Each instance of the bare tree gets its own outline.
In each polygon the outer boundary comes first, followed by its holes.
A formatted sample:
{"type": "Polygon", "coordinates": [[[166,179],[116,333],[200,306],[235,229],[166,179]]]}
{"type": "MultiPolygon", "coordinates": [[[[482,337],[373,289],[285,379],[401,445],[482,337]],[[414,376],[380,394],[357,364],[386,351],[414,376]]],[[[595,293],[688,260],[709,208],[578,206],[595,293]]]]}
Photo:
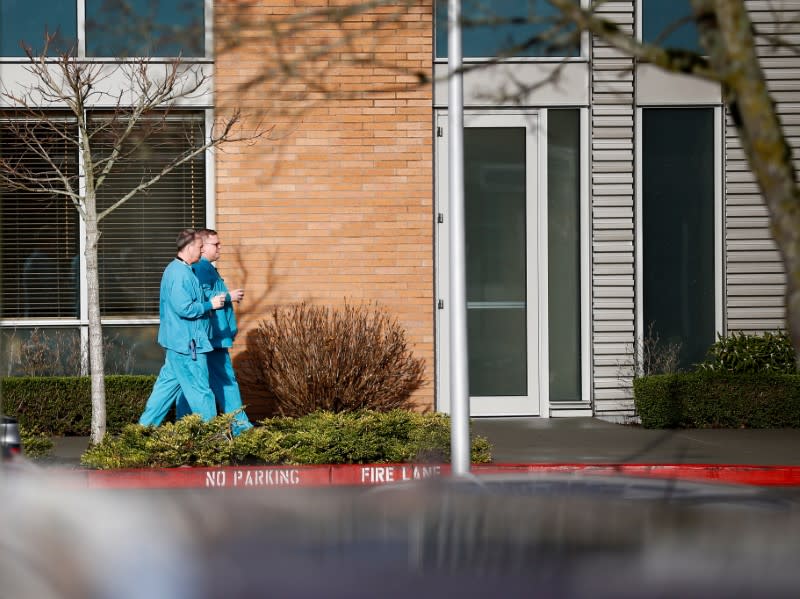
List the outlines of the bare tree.
{"type": "Polygon", "coordinates": [[[133,157],[151,135],[163,129],[171,112],[183,102],[208,91],[210,79],[200,68],[189,69],[180,59],[158,64],[144,58],[106,63],[81,61],[70,53],[48,58],[49,37],[41,54],[26,48],[29,82],[10,90],[6,84],[0,89],[7,111],[4,126],[26,154],[47,167],[34,167],[19,155],[0,157],[0,187],[32,193],[72,204],[85,224],[85,250],[92,408],[91,441],[98,444],[104,436],[106,427],[103,338],[101,325],[98,245],[105,219],[134,196],[148,189],[174,170],[209,149],[236,141],[251,141],[262,135],[257,128],[249,134],[237,133],[241,115],[237,109],[218,120],[204,138],[187,138],[184,148],[168,158],[159,168],[145,174],[102,209],[98,209],[98,193],[115,170],[133,157]],[[72,148],[79,157],[79,169],[52,153],[52,139],[72,148]],[[65,117],[74,128],[68,131],[65,127],[65,117]],[[92,118],[93,110],[101,117],[92,118]]]}

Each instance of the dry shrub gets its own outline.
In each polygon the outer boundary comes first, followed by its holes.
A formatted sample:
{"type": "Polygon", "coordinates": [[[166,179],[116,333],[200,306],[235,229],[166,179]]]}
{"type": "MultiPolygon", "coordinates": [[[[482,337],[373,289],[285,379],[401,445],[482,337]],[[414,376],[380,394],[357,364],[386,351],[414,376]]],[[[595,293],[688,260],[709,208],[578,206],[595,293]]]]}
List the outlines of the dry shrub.
{"type": "Polygon", "coordinates": [[[270,318],[262,323],[251,338],[254,369],[263,385],[274,395],[280,415],[301,416],[319,410],[343,412],[365,409],[384,411],[402,407],[411,407],[410,396],[424,382],[424,361],[413,357],[407,345],[404,330],[379,306],[354,306],[346,304],[341,310],[304,303],[274,308],[270,318]]]}

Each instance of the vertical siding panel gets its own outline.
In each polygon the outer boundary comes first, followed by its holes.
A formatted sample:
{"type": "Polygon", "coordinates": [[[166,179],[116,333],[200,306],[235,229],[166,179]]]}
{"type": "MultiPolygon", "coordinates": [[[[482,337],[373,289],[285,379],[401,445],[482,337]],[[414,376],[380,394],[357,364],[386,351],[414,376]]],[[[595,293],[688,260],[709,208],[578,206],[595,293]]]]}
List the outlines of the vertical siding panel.
{"type": "MultiPolygon", "coordinates": [[[[744,155],[738,135],[730,116],[726,114],[725,131],[725,236],[726,326],[728,332],[738,331],[755,333],[783,328],[785,320],[784,296],[785,290],[785,270],[779,253],[771,235],[766,207],[744,155]]],[[[800,61],[791,49],[777,48],[767,39],[759,38],[758,43],[763,68],[780,117],[789,137],[788,141],[796,155],[800,148],[798,125],[800,121],[800,89],[797,84],[800,61]]],[[[752,20],[758,32],[777,35],[795,41],[800,31],[798,11],[800,7],[796,2],[768,2],[758,0],[746,2],[752,20]]]]}
{"type": "MultiPolygon", "coordinates": [[[[633,409],[630,371],[634,342],[634,61],[597,39],[593,39],[591,65],[591,187],[592,217],[592,361],[594,414],[607,416],[631,414],[633,409]]],[[[629,33],[634,30],[634,1],[605,2],[597,11],[629,33]]]]}

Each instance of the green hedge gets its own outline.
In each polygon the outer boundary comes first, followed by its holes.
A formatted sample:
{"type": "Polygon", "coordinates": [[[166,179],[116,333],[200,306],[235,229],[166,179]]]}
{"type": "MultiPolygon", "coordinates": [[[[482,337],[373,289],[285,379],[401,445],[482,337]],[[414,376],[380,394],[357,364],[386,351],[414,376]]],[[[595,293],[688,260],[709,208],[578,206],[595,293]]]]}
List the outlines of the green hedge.
{"type": "Polygon", "coordinates": [[[720,373],[697,372],[648,376],[634,380],[634,402],[643,426],[650,428],[800,428],[800,375],[793,374],[735,375],[720,373]]]}
{"type": "MultiPolygon", "coordinates": [[[[2,412],[17,419],[21,427],[56,436],[71,435],[86,436],[90,434],[91,418],[90,377],[8,377],[2,379],[2,412]]],[[[126,425],[137,421],[149,396],[156,378],[154,375],[110,375],[105,377],[106,392],[107,430],[112,433],[118,432],[126,425]]]]}
{"type": "MultiPolygon", "coordinates": [[[[450,419],[444,414],[421,414],[401,409],[388,412],[363,411],[342,413],[317,412],[298,418],[278,417],[265,420],[234,438],[230,432],[233,416],[229,414],[219,416],[204,424],[198,415],[188,416],[175,423],[168,423],[158,427],[126,426],[119,435],[107,435],[103,442],[89,449],[82,457],[82,465],[97,469],[225,465],[238,464],[332,464],[357,463],[448,462],[450,457],[450,419]]],[[[473,437],[470,458],[475,462],[491,462],[491,447],[484,437],[473,437]]]]}

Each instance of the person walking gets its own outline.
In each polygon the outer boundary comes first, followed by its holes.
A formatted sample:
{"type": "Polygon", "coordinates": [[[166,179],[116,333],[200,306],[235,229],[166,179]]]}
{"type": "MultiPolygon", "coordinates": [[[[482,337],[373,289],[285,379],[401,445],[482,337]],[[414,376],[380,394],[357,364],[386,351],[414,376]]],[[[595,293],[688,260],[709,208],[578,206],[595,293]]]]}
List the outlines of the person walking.
{"type": "Polygon", "coordinates": [[[210,339],[212,334],[210,314],[224,306],[225,298],[221,293],[207,299],[191,267],[200,259],[203,241],[194,229],[183,229],[176,239],[177,256],[165,269],[161,280],[159,309],[160,319],[158,342],[165,350],[165,361],[139,421],[140,425],[157,426],[161,424],[169,411],[178,401],[182,394],[193,412],[200,414],[204,421],[208,421],[216,415],[215,399],[209,384],[207,356],[213,349],[210,339]]]}
{"type": "MultiPolygon", "coordinates": [[[[229,353],[238,329],[233,303],[243,301],[244,289],[229,290],[214,264],[221,255],[221,245],[217,231],[210,229],[201,229],[196,233],[203,240],[200,260],[193,265],[194,272],[206,296],[225,294],[225,305],[211,316],[212,337],[211,342],[213,349],[207,356],[209,382],[215,397],[217,409],[221,413],[236,412],[233,424],[233,433],[237,435],[252,426],[243,410],[240,391],[229,353]]],[[[175,417],[180,418],[192,411],[186,401],[182,397],[178,402],[175,417]]]]}

